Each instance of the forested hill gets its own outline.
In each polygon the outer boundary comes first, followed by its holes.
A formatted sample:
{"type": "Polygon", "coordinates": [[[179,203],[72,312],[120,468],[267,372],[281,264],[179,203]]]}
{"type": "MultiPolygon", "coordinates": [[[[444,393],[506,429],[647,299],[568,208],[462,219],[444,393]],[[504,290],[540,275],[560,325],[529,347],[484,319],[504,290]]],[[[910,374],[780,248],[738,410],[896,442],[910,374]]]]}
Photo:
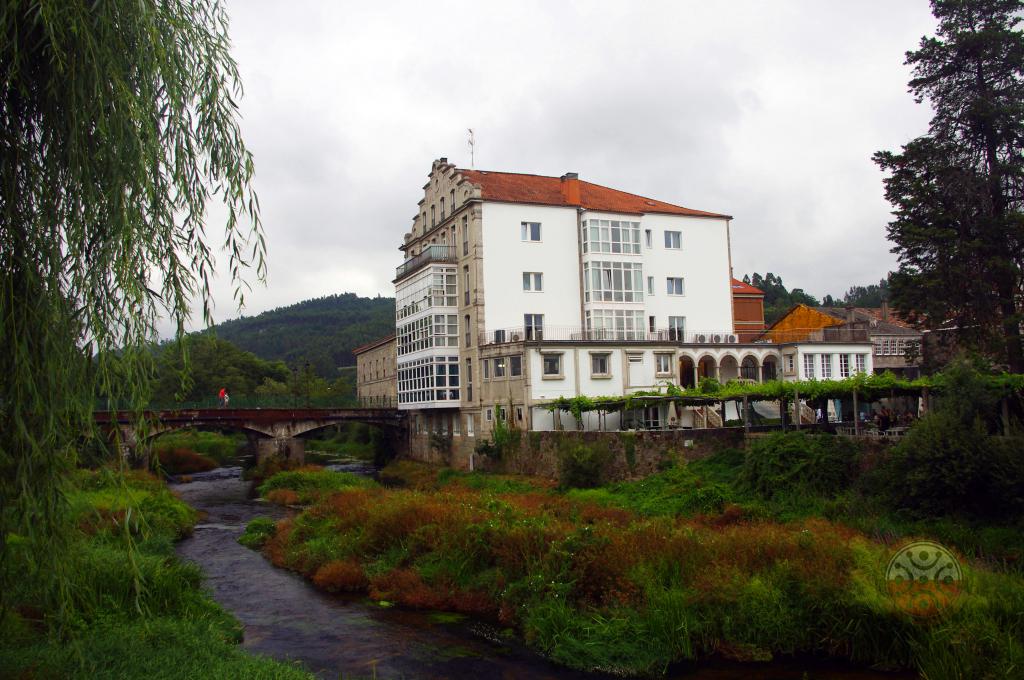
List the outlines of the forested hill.
{"type": "Polygon", "coordinates": [[[216,335],[265,360],[282,360],[294,368],[309,362],[319,375],[332,379],[338,376],[338,367],[355,365],[352,349],[385,335],[394,332],[394,298],[364,298],[350,293],[312,299],[262,313],[253,317],[243,317],[218,324],[212,330],[216,335]]]}

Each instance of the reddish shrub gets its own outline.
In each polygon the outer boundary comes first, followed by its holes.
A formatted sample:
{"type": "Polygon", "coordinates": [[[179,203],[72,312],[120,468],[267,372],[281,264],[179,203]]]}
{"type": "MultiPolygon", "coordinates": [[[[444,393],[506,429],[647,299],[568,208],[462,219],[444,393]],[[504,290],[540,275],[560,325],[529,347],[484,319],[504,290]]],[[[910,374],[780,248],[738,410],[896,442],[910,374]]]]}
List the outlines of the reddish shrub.
{"type": "Polygon", "coordinates": [[[162,469],[171,474],[187,474],[208,471],[218,467],[217,462],[210,458],[185,448],[159,450],[157,455],[162,469]]]}
{"type": "Polygon", "coordinates": [[[434,609],[442,608],[447,598],[430,587],[425,583],[417,572],[411,569],[394,569],[371,580],[369,593],[371,598],[396,602],[415,608],[434,609]]]}
{"type": "Polygon", "coordinates": [[[293,505],[299,503],[299,495],[294,491],[290,489],[274,489],[267,494],[266,501],[280,505],[293,505]]]}
{"type": "Polygon", "coordinates": [[[285,519],[277,522],[276,529],[274,535],[269,538],[264,545],[263,550],[272,563],[280,567],[288,567],[286,550],[291,540],[294,528],[292,519],[285,519]]]}
{"type": "Polygon", "coordinates": [[[353,592],[365,590],[368,585],[368,580],[361,566],[353,560],[336,560],[327,563],[318,569],[313,576],[314,583],[319,587],[330,592],[348,591],[353,592]]]}

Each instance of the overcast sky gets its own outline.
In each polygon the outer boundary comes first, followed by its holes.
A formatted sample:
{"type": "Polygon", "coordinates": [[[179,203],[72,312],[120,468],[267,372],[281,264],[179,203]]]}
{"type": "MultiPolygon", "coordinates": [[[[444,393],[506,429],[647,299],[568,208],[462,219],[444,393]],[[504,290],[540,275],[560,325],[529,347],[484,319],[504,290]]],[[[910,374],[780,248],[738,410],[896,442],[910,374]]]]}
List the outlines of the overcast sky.
{"type": "MultiPolygon", "coordinates": [[[[247,297],[246,316],[316,296],[352,291],[363,296],[394,295],[390,281],[402,255],[396,248],[410,227],[432,160],[444,156],[461,167],[470,166],[466,128],[475,129],[477,169],[556,175],[574,170],[582,179],[693,208],[731,214],[734,273],[771,272],[817,296],[879,281],[896,264],[884,235],[890,212],[872,152],[896,148],[925,131],[931,111],[908,95],[904,54],[935,28],[926,0],[586,2],[281,2],[277,0],[228,0],[233,50],[243,77],[242,130],[255,159],[270,266],[267,287],[256,286],[247,297]]],[[[238,316],[223,278],[215,284],[217,322],[238,316]]]]}

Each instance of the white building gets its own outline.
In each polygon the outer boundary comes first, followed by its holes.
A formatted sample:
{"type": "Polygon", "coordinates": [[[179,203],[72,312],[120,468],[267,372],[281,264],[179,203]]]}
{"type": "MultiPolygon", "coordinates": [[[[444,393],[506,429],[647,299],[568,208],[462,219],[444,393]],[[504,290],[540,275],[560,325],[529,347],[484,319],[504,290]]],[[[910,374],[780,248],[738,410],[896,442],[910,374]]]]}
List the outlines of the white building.
{"type": "MultiPolygon", "coordinates": [[[[632,391],[653,389],[667,382],[690,386],[703,377],[756,380],[777,377],[783,355],[778,344],[738,342],[733,318],[729,215],[686,208],[582,181],[573,173],[555,177],[459,169],[443,158],[434,162],[411,229],[400,248],[407,258],[396,272],[396,322],[399,408],[413,411],[416,431],[475,437],[490,430],[496,418],[504,416],[523,429],[551,429],[553,419],[538,405],[560,396],[624,395],[632,391]]],[[[654,427],[691,425],[692,414],[663,411],[628,424],[654,427]]],[[[870,345],[836,348],[837,355],[870,357],[870,345]]],[[[803,345],[792,353],[798,361],[816,351],[803,345]]]]}

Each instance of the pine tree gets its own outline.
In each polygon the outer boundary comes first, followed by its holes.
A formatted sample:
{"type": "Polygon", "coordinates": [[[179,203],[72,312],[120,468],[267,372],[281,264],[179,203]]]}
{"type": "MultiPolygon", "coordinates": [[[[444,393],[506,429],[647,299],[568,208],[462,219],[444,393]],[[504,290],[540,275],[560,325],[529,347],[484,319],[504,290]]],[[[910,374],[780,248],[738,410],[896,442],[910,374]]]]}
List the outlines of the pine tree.
{"type": "Polygon", "coordinates": [[[908,85],[918,104],[927,100],[935,110],[928,133],[906,144],[900,153],[877,152],[873,159],[888,175],[884,181],[886,197],[895,208],[887,231],[900,265],[890,281],[894,306],[934,327],[955,325],[960,342],[999,357],[1013,372],[1024,372],[1021,332],[1024,250],[1024,34],[1019,29],[1024,0],[932,0],[932,10],[938,21],[937,36],[922,38],[919,48],[906,55],[915,75],[908,85]]]}

